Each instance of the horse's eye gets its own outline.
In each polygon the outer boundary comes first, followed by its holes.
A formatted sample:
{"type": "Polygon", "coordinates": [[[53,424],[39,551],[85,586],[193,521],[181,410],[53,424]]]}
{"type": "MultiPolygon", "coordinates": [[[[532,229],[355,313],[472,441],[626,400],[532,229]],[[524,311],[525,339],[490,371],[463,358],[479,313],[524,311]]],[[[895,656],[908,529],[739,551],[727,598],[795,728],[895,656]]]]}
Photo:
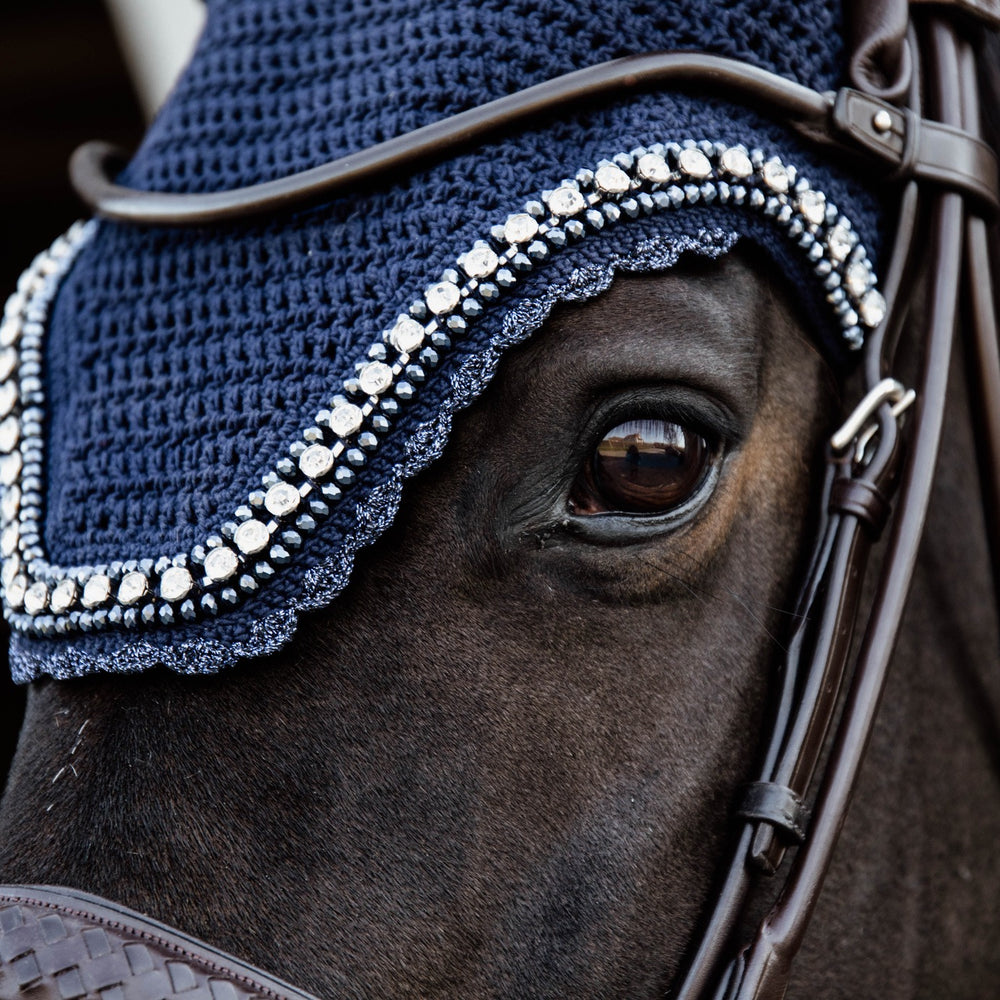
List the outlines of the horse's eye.
{"type": "Polygon", "coordinates": [[[693,496],[703,482],[712,457],[712,448],[702,435],[682,425],[661,419],[635,419],[619,424],[607,432],[589,457],[571,492],[570,507],[577,515],[615,512],[641,514],[666,513],[680,506],[693,496]]]}

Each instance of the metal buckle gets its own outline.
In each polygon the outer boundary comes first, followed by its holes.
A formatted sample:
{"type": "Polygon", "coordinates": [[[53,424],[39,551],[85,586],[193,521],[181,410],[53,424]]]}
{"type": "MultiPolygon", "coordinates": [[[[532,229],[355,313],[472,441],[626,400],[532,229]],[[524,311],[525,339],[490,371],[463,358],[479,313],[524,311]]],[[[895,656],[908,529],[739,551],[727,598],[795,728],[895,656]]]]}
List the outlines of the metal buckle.
{"type": "Polygon", "coordinates": [[[830,438],[830,447],[834,453],[843,454],[854,444],[854,462],[862,465],[867,446],[877,431],[877,423],[871,419],[880,406],[887,402],[892,404],[891,415],[898,420],[916,399],[915,391],[907,388],[895,378],[885,378],[870,390],[862,399],[841,426],[830,438]]]}

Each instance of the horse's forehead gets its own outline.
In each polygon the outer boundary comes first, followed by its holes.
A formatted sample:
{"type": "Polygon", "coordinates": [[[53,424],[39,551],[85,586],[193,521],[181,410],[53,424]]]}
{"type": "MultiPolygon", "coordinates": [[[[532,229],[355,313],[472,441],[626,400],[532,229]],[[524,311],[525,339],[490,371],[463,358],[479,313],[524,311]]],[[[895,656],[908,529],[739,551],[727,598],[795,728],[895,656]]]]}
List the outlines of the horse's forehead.
{"type": "MultiPolygon", "coordinates": [[[[302,611],[327,606],[348,583],[356,553],[385,530],[400,508],[403,484],[441,455],[454,417],[487,387],[505,350],[535,333],[559,303],[588,301],[607,328],[611,310],[633,318],[614,362],[623,368],[666,348],[689,373],[731,377],[762,341],[746,324],[768,304],[732,271],[645,286],[641,303],[615,291],[615,275],[668,272],[684,257],[721,258],[739,241],[764,249],[796,287],[815,337],[841,360],[878,319],[881,306],[870,252],[881,218],[871,193],[752,110],[688,95],[643,92],[505,136],[306,212],[194,231],[93,224],[39,263],[9,313],[24,363],[9,387],[17,444],[2,473],[12,483],[4,576],[16,635],[12,661],[22,678],[168,666],[205,672],[286,645],[302,611]]],[[[644,49],[698,47],[738,59],[746,56],[736,24],[755,24],[760,5],[737,2],[723,14],[693,0],[666,16],[643,5],[457,5],[419,12],[388,2],[381,20],[343,3],[282,8],[280,26],[267,3],[215,5],[196,58],[123,179],[140,186],[203,190],[269,179],[577,67],[644,49]],[[527,31],[574,24],[541,61],[527,31]],[[238,127],[221,103],[223,94],[239,94],[238,127]],[[485,51],[479,28],[494,23],[497,51],[485,51]],[[398,91],[399,101],[372,102],[371,95],[398,91]],[[401,79],[400,66],[422,68],[401,79]]],[[[755,36],[754,62],[820,89],[835,87],[840,71],[837,4],[784,4],[755,36]]],[[[579,337],[578,368],[597,344],[579,337]]]]}

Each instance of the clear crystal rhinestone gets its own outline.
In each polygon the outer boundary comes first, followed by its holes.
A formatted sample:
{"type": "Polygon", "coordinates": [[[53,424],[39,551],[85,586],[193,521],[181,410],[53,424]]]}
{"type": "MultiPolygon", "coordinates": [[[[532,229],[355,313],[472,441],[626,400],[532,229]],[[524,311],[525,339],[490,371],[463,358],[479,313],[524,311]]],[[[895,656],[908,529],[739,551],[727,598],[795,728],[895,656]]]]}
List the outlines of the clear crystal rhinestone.
{"type": "Polygon", "coordinates": [[[364,417],[362,410],[354,404],[342,403],[333,409],[328,422],[332,431],[340,438],[346,438],[358,431],[362,425],[364,417]]]}
{"type": "Polygon", "coordinates": [[[853,261],[846,269],[844,278],[847,289],[856,299],[864,295],[870,283],[870,271],[862,261],[853,261]]]}
{"type": "Polygon", "coordinates": [[[6,455],[0,456],[0,484],[6,487],[12,486],[17,480],[21,472],[22,466],[22,459],[20,453],[16,451],[6,455]]]}
{"type": "Polygon", "coordinates": [[[14,372],[17,366],[18,360],[18,354],[16,348],[12,347],[5,347],[0,352],[0,382],[6,382],[14,372]]]}
{"type": "Polygon", "coordinates": [[[459,262],[469,277],[476,278],[483,278],[493,274],[499,265],[499,258],[493,250],[486,246],[478,246],[469,251],[459,262]]]}
{"type": "Polygon", "coordinates": [[[0,419],[8,416],[12,411],[18,400],[18,388],[16,382],[9,380],[0,384],[0,419]]]}
{"type": "Polygon", "coordinates": [[[119,586],[117,597],[120,603],[127,606],[133,605],[143,598],[148,593],[148,580],[144,574],[136,571],[125,574],[119,586]]]}
{"type": "Polygon", "coordinates": [[[442,315],[451,311],[457,306],[460,300],[460,291],[457,285],[449,281],[443,281],[429,287],[425,293],[425,301],[432,312],[436,315],[442,315]]]}
{"type": "Polygon", "coordinates": [[[16,344],[21,335],[22,329],[22,324],[20,318],[16,316],[11,316],[0,323],[0,345],[6,347],[16,344]]]}
{"type": "Polygon", "coordinates": [[[630,178],[621,168],[613,164],[606,164],[597,169],[594,176],[595,183],[599,190],[608,194],[620,194],[626,192],[630,186],[630,178]]]}
{"type": "Polygon", "coordinates": [[[367,395],[379,395],[392,385],[393,376],[392,369],[387,365],[381,362],[375,361],[364,366],[359,374],[358,379],[361,390],[367,395]]]}
{"type": "Polygon", "coordinates": [[[787,193],[789,186],[789,177],[787,169],[776,157],[764,162],[762,169],[762,174],[764,181],[771,190],[777,193],[787,193]]]}
{"type": "Polygon", "coordinates": [[[721,155],[721,166],[731,176],[740,179],[749,178],[753,172],[753,164],[745,151],[737,147],[728,147],[721,155]]]}
{"type": "Polygon", "coordinates": [[[96,608],[104,603],[109,599],[111,592],[111,579],[105,574],[96,574],[88,579],[84,586],[82,597],[82,604],[89,609],[96,608]]]}
{"type": "Polygon", "coordinates": [[[3,491],[0,501],[0,515],[5,522],[13,521],[17,516],[20,508],[21,494],[19,487],[16,484],[6,487],[3,491]]]}
{"type": "Polygon", "coordinates": [[[163,599],[173,602],[185,599],[189,594],[193,586],[193,577],[189,570],[183,567],[171,566],[164,570],[160,577],[160,594],[163,599]]]}
{"type": "Polygon", "coordinates": [[[0,452],[7,453],[12,451],[18,444],[20,437],[20,422],[17,417],[12,415],[0,422],[0,452]]]}
{"type": "Polygon", "coordinates": [[[422,345],[425,335],[424,327],[420,323],[408,316],[400,316],[390,333],[390,342],[395,349],[401,353],[410,354],[417,350],[422,345]]]}
{"type": "Polygon", "coordinates": [[[241,552],[246,555],[254,555],[264,550],[270,543],[270,533],[266,525],[259,520],[251,519],[240,524],[234,535],[234,542],[241,552]]]}
{"type": "Polygon", "coordinates": [[[24,608],[27,613],[31,615],[35,615],[39,614],[45,610],[48,604],[48,589],[45,583],[41,582],[35,582],[28,587],[24,596],[24,608]]]}
{"type": "Polygon", "coordinates": [[[826,198],[822,192],[806,189],[800,193],[797,202],[797,207],[801,214],[812,224],[819,225],[824,221],[826,212],[826,198]]]}
{"type": "Polygon", "coordinates": [[[509,217],[504,227],[504,238],[508,243],[516,244],[529,241],[535,237],[538,231],[538,223],[530,214],[520,213],[509,217]]]}
{"type": "Polygon", "coordinates": [[[827,246],[829,254],[835,262],[841,262],[847,258],[854,245],[851,230],[840,224],[836,224],[829,232],[827,236],[827,246]]]}
{"type": "Polygon", "coordinates": [[[27,588],[27,580],[22,575],[14,579],[6,588],[6,601],[11,608],[19,608],[23,606],[24,601],[27,588]]]}
{"type": "Polygon", "coordinates": [[[322,444],[312,444],[304,451],[299,460],[299,467],[303,474],[309,478],[315,480],[323,478],[330,472],[334,464],[334,456],[331,450],[322,444]]]}
{"type": "Polygon", "coordinates": [[[58,582],[51,593],[50,606],[52,611],[57,614],[65,612],[72,607],[76,599],[78,591],[77,584],[72,579],[63,579],[58,582]]]}
{"type": "Polygon", "coordinates": [[[300,499],[299,491],[291,484],[284,482],[280,482],[267,489],[264,500],[264,506],[274,517],[283,517],[295,511],[299,505],[300,499]]]}
{"type": "Polygon", "coordinates": [[[583,210],[586,206],[585,199],[578,189],[570,186],[562,186],[553,191],[549,196],[547,200],[548,205],[553,214],[560,217],[569,217],[583,210]]]}
{"type": "Polygon", "coordinates": [[[859,304],[858,311],[863,323],[870,328],[878,326],[886,316],[886,303],[884,297],[876,289],[871,289],[864,296],[859,304]]]}
{"type": "Polygon", "coordinates": [[[4,528],[0,535],[0,553],[5,558],[9,557],[17,551],[19,536],[19,527],[17,523],[13,523],[4,528]]]}
{"type": "Polygon", "coordinates": [[[235,574],[239,566],[238,556],[234,551],[226,546],[220,546],[209,550],[205,557],[204,564],[205,575],[212,581],[219,582],[229,579],[235,574]]]}
{"type": "Polygon", "coordinates": [[[696,148],[686,148],[681,151],[678,157],[678,165],[681,171],[690,178],[703,179],[709,176],[712,171],[712,165],[707,156],[700,150],[696,148]]]}
{"type": "Polygon", "coordinates": [[[20,559],[16,556],[4,559],[0,571],[0,580],[5,588],[10,585],[14,578],[21,574],[23,568],[20,559]]]}
{"type": "Polygon", "coordinates": [[[664,183],[670,180],[671,172],[666,160],[660,155],[653,153],[646,153],[641,156],[637,163],[637,170],[640,177],[652,183],[664,183]]]}

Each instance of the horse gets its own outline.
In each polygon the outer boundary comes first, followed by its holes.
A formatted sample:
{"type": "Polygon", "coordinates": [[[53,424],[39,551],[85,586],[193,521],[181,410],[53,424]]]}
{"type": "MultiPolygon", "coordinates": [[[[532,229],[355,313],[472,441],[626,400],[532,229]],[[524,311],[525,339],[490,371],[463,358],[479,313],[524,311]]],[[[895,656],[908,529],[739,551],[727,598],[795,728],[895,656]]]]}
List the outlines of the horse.
{"type": "MultiPolygon", "coordinates": [[[[688,252],[669,271],[619,275],[597,298],[557,305],[536,335],[507,352],[483,397],[457,416],[444,459],[412,480],[397,521],[359,557],[352,584],[330,608],[305,615],[286,649],[210,677],[166,671],[34,682],[0,815],[0,875],[6,883],[62,885],[115,899],[322,997],[661,997],[677,986],[733,841],[727,817],[742,785],[752,780],[798,610],[795,598],[822,515],[817,490],[828,440],[859,380],[836,378],[785,275],[745,243],[716,258],[688,252]],[[678,462],[637,474],[622,443],[640,432],[672,443],[678,462]]],[[[978,997],[1000,979],[1000,858],[998,626],[977,472],[976,418],[968,405],[975,368],[959,343],[950,370],[943,448],[907,609],[855,797],[788,990],[788,996],[978,997]]],[[[905,357],[898,376],[917,382],[916,357],[905,357]]],[[[749,912],[739,933],[747,934],[761,914],[749,912]]]]}

